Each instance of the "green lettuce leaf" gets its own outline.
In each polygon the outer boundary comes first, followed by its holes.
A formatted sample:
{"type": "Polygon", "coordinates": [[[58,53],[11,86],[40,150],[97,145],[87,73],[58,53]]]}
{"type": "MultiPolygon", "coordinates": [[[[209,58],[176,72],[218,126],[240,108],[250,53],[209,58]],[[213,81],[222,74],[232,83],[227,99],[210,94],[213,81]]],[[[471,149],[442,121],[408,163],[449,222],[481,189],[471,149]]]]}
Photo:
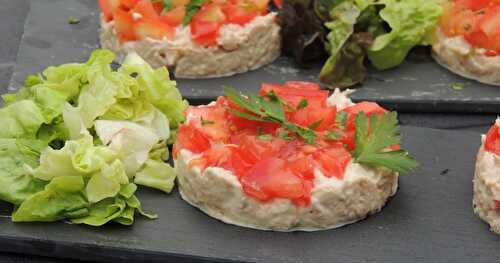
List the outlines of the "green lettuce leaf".
{"type": "Polygon", "coordinates": [[[36,166],[38,164],[40,153],[47,146],[44,141],[34,140],[12,139],[0,139],[0,186],[0,199],[16,205],[20,204],[31,195],[43,189],[47,182],[37,179],[30,175],[25,165],[36,166]]]}
{"type": "Polygon", "coordinates": [[[116,153],[107,147],[103,146],[94,146],[92,136],[86,136],[78,140],[67,141],[63,148],[59,150],[48,148],[43,151],[40,158],[40,165],[31,171],[33,176],[42,180],[52,180],[57,177],[66,176],[90,176],[92,173],[100,171],[103,166],[114,161],[117,157],[116,153]]]}
{"type": "Polygon", "coordinates": [[[327,49],[330,54],[330,56],[324,65],[320,73],[320,78],[323,83],[334,83],[340,87],[351,86],[363,80],[365,75],[365,68],[363,64],[364,58],[364,50],[356,43],[352,37],[354,31],[354,27],[362,11],[352,1],[344,1],[331,10],[330,15],[334,21],[324,24],[330,31],[327,36],[327,49]]]}
{"type": "Polygon", "coordinates": [[[141,170],[137,172],[134,179],[134,183],[145,186],[157,189],[165,192],[170,193],[173,189],[176,176],[175,169],[166,163],[165,162],[151,159],[148,159],[141,170]]]}
{"type": "Polygon", "coordinates": [[[148,158],[149,153],[159,141],[159,138],[152,130],[130,121],[99,120],[95,122],[95,130],[101,141],[105,145],[109,145],[109,148],[116,153],[123,163],[127,174],[130,178],[136,173],[148,158]]]}
{"type": "Polygon", "coordinates": [[[50,183],[46,185],[44,190],[30,196],[18,207],[12,215],[13,222],[22,222],[37,221],[48,222],[60,220],[66,218],[76,218],[84,216],[88,214],[88,203],[83,192],[85,184],[82,176],[62,176],[53,179],[50,183]]]}
{"type": "Polygon", "coordinates": [[[105,164],[101,171],[93,175],[88,182],[86,188],[86,194],[88,199],[90,203],[96,203],[106,198],[116,196],[120,191],[121,185],[128,184],[129,181],[122,163],[118,160],[116,160],[110,165],[105,164]]]}
{"type": "Polygon", "coordinates": [[[176,128],[180,122],[184,121],[184,117],[183,113],[188,105],[187,101],[183,100],[179,91],[176,87],[176,82],[171,80],[170,80],[168,71],[166,67],[161,67],[155,70],[138,55],[134,53],[127,55],[120,69],[120,71],[130,74],[135,74],[139,75],[136,78],[140,86],[144,88],[145,96],[146,100],[153,104],[158,109],[164,113],[167,117],[171,128],[176,128]]]}
{"type": "Polygon", "coordinates": [[[438,19],[442,13],[442,7],[437,0],[381,0],[377,2],[386,6],[380,12],[380,17],[390,26],[391,30],[389,33],[378,36],[368,51],[368,56],[373,65],[379,70],[387,69],[398,65],[403,62],[409,51],[416,45],[426,44],[427,36],[433,31],[438,19]]]}
{"type": "Polygon", "coordinates": [[[31,100],[22,100],[13,103],[5,107],[0,110],[0,122],[3,126],[0,130],[0,138],[18,138],[35,139],[37,131],[45,121],[45,119],[39,107],[31,100]]]}

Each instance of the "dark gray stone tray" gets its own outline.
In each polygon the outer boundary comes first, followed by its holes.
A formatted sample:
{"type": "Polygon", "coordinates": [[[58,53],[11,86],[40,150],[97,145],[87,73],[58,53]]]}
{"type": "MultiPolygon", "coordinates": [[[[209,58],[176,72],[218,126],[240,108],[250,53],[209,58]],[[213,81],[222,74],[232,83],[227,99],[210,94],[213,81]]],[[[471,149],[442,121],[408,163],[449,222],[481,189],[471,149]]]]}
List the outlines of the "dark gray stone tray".
{"type": "MultiPolygon", "coordinates": [[[[374,100],[390,108],[406,112],[446,112],[469,113],[500,113],[500,87],[485,85],[459,77],[442,68],[433,61],[426,47],[413,52],[404,64],[395,69],[382,72],[371,70],[368,78],[353,96],[356,101],[365,100],[374,100]],[[450,88],[452,83],[464,83],[465,89],[458,91],[450,88]]],[[[25,27],[25,31],[18,54],[17,64],[9,90],[17,89],[25,76],[39,71],[50,65],[79,61],[85,61],[91,50],[98,47],[98,29],[99,13],[97,9],[97,1],[91,0],[31,0],[31,9],[25,27]],[[76,25],[71,25],[67,22],[70,17],[78,18],[81,22],[76,25]]],[[[290,59],[283,57],[274,63],[255,71],[226,78],[195,80],[178,80],[179,86],[184,96],[192,101],[199,102],[209,101],[222,94],[222,85],[229,85],[245,91],[256,91],[262,82],[282,82],[288,80],[308,80],[317,81],[319,65],[306,70],[298,69],[290,59]]],[[[6,92],[5,87],[1,92],[6,92]]]]}
{"type": "Polygon", "coordinates": [[[138,218],[133,226],[108,225],[100,228],[94,228],[63,223],[26,223],[12,224],[7,216],[10,212],[10,207],[0,203],[0,251],[16,252],[72,259],[119,262],[228,262],[232,261],[255,262],[340,262],[344,263],[359,262],[430,262],[443,263],[498,262],[500,237],[488,231],[488,226],[472,214],[472,179],[476,152],[480,143],[479,133],[446,131],[411,127],[403,127],[404,145],[420,161],[420,167],[415,171],[400,178],[400,190],[381,212],[360,222],[334,230],[309,233],[287,233],[267,232],[242,228],[225,224],[209,217],[181,200],[177,192],[170,195],[143,189],[139,196],[147,210],[157,212],[160,217],[154,221],[138,218]]]}

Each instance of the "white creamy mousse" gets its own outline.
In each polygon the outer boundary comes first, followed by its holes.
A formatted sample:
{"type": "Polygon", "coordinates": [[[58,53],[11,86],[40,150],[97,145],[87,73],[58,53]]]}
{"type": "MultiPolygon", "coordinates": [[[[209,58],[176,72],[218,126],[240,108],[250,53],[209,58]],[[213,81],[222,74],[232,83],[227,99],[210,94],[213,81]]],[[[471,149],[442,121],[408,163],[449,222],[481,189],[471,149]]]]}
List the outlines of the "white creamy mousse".
{"type": "MultiPolygon", "coordinates": [[[[311,204],[307,207],[299,207],[295,205],[288,199],[276,198],[269,202],[260,202],[245,193],[238,179],[231,171],[218,167],[209,167],[202,171],[197,166],[189,168],[189,162],[200,156],[185,149],[180,149],[175,165],[180,193],[185,201],[198,208],[207,214],[226,223],[257,229],[281,231],[311,231],[335,228],[355,222],[381,210],[388,198],[396,193],[398,185],[398,174],[383,168],[371,168],[352,162],[348,164],[343,179],[329,178],[323,175],[319,167],[314,170],[314,186],[311,193],[311,204]]],[[[340,103],[341,108],[353,104],[347,96],[351,91],[341,92],[337,90],[327,101],[330,106],[340,103]]]]}
{"type": "MultiPolygon", "coordinates": [[[[500,210],[497,206],[495,200],[500,201],[500,156],[484,150],[484,144],[485,138],[484,134],[482,138],[483,144],[479,150],[477,157],[474,179],[474,196],[473,200],[474,212],[481,218],[489,224],[493,232],[500,234],[500,210]]],[[[500,125],[500,121],[498,119],[496,125],[500,125]]]]}
{"type": "Polygon", "coordinates": [[[500,55],[494,56],[487,56],[485,49],[473,47],[465,40],[463,36],[447,37],[439,28],[437,32],[437,40],[433,47],[433,56],[437,62],[451,71],[466,78],[474,79],[480,82],[496,85],[500,85],[500,55]]]}
{"type": "Polygon", "coordinates": [[[101,46],[111,50],[118,54],[120,61],[127,53],[136,52],[154,67],[169,66],[178,78],[194,78],[227,76],[252,70],[273,62],[280,54],[281,47],[280,28],[276,21],[276,13],[272,12],[266,15],[257,17],[245,25],[229,24],[223,25],[220,29],[216,47],[205,47],[196,43],[192,39],[189,25],[176,27],[176,36],[172,39],[157,40],[149,38],[141,41],[132,41],[121,44],[118,39],[113,21],[107,22],[101,17],[101,27],[100,38],[101,46]]]}

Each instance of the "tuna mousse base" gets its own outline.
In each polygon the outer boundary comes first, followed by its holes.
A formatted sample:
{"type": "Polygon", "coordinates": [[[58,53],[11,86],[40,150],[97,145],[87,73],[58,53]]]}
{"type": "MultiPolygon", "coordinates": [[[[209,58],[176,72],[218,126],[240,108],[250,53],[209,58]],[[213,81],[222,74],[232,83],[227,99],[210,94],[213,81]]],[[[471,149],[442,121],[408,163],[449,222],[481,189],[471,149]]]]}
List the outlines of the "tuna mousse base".
{"type": "Polygon", "coordinates": [[[285,231],[312,231],[330,229],[353,223],[381,210],[387,200],[397,192],[399,174],[408,172],[418,164],[405,151],[401,150],[396,114],[370,102],[353,103],[347,96],[351,91],[341,92],[337,90],[330,96],[316,84],[300,82],[288,82],[283,85],[263,84],[259,95],[243,95],[233,89],[225,89],[225,96],[210,104],[188,108],[186,112],[186,122],[180,126],[173,152],[180,193],[185,201],[209,215],[226,223],[262,230],[285,231]]]}

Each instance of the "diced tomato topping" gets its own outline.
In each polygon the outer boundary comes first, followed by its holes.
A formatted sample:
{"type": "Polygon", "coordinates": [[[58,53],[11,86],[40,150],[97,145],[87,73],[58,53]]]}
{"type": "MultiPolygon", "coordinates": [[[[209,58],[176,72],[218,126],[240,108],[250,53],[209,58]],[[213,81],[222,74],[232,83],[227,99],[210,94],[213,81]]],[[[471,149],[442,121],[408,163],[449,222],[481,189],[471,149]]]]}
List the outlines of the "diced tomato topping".
{"type": "Polygon", "coordinates": [[[494,201],[493,205],[493,209],[496,210],[500,210],[500,201],[498,200],[492,200],[494,201]]]}
{"type": "Polygon", "coordinates": [[[326,177],[331,177],[333,176],[337,178],[342,179],[344,174],[345,169],[352,158],[349,152],[342,147],[340,144],[339,146],[315,152],[313,155],[315,160],[317,160],[321,165],[323,172],[326,177]]]}
{"type": "Polygon", "coordinates": [[[237,4],[231,4],[224,7],[224,11],[227,17],[227,22],[242,25],[244,25],[253,20],[258,14],[255,10],[250,10],[237,4]]]}
{"type": "Polygon", "coordinates": [[[154,19],[158,17],[158,14],[155,8],[150,0],[142,0],[136,4],[132,11],[139,14],[144,18],[154,19]]]}
{"type": "MultiPolygon", "coordinates": [[[[329,107],[326,103],[328,92],[321,90],[317,84],[302,82],[288,82],[284,84],[263,84],[260,93],[263,97],[272,91],[282,100],[290,104],[283,108],[288,121],[302,127],[315,130],[316,138],[314,144],[308,144],[294,132],[281,125],[271,122],[250,120],[236,115],[233,111],[246,111],[226,97],[219,97],[215,103],[206,106],[190,107],[185,111],[187,121],[180,126],[173,152],[176,159],[179,149],[186,149],[195,153],[200,153],[199,157],[190,161],[189,166],[198,168],[202,170],[208,167],[220,167],[233,172],[238,179],[247,195],[264,202],[279,198],[289,199],[297,207],[310,205],[315,178],[315,170],[319,169],[326,177],[334,177],[342,180],[347,166],[352,159],[350,151],[355,149],[354,140],[355,129],[353,117],[360,112],[365,112],[367,116],[387,112],[375,103],[364,102],[356,104],[343,110],[348,116],[348,125],[340,125],[336,122],[337,107],[329,107]],[[325,135],[332,131],[338,132],[338,137],[332,139],[325,135]],[[298,108],[286,108],[291,105],[295,107],[306,99],[307,103],[298,108]]],[[[389,146],[387,150],[398,150],[400,145],[389,146]]]]}
{"type": "Polygon", "coordinates": [[[181,125],[179,129],[178,134],[176,138],[176,143],[174,144],[173,153],[175,158],[176,158],[179,150],[184,148],[192,152],[196,153],[200,153],[209,149],[211,144],[209,139],[197,128],[193,126],[189,125],[181,125]]]}
{"type": "Polygon", "coordinates": [[[125,11],[121,9],[118,8],[113,11],[113,15],[115,26],[116,31],[120,40],[123,42],[128,41],[132,41],[136,40],[136,35],[134,29],[134,22],[135,22],[130,12],[125,11]]]}
{"type": "Polygon", "coordinates": [[[175,35],[175,28],[165,23],[164,23],[157,19],[150,19],[144,18],[137,22],[135,26],[135,33],[139,40],[143,40],[149,38],[160,40],[165,38],[172,39],[175,35]]]}
{"type": "Polygon", "coordinates": [[[215,45],[218,33],[219,27],[220,29],[220,24],[216,22],[209,22],[197,20],[198,21],[192,21],[190,25],[191,33],[193,40],[199,44],[204,46],[208,46],[215,45]]]}
{"type": "Polygon", "coordinates": [[[132,9],[140,0],[120,0],[120,5],[128,9],[132,9]]]}
{"type": "Polygon", "coordinates": [[[499,125],[494,125],[488,132],[486,136],[485,145],[484,143],[485,150],[493,153],[499,156],[500,156],[500,129],[499,125]]]}
{"type": "Polygon", "coordinates": [[[184,6],[179,6],[165,13],[160,16],[160,21],[161,21],[170,25],[174,27],[181,25],[183,20],[185,16],[186,11],[184,6]]]}
{"type": "Polygon", "coordinates": [[[279,8],[281,8],[282,4],[282,0],[273,0],[274,5],[279,8]]]}
{"type": "Polygon", "coordinates": [[[294,199],[302,197],[305,193],[303,181],[288,168],[285,161],[281,159],[270,157],[262,160],[255,164],[241,179],[243,190],[248,194],[262,201],[267,201],[274,197],[275,198],[283,198],[294,199]]]}
{"type": "Polygon", "coordinates": [[[451,37],[458,36],[463,36],[469,43],[475,47],[487,49],[490,56],[495,53],[500,53],[500,1],[494,0],[459,0],[446,6],[444,13],[440,20],[441,29],[446,35],[451,37]]]}
{"type": "Polygon", "coordinates": [[[111,4],[109,0],[98,0],[98,3],[101,10],[106,21],[108,22],[112,20],[113,18],[113,13],[112,15],[113,10],[111,4]]]}

